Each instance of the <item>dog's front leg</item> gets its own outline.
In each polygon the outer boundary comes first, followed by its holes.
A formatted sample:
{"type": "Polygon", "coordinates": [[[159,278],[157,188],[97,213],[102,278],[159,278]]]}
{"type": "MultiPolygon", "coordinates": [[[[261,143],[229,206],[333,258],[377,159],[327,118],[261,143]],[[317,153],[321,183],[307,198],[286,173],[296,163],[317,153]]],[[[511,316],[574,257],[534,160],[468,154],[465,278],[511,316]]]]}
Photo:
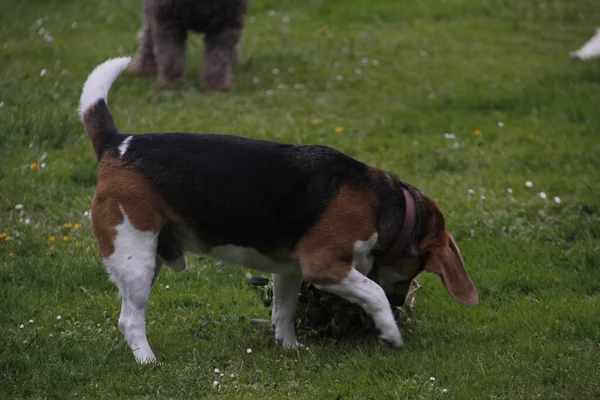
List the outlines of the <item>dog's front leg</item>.
{"type": "Polygon", "coordinates": [[[345,278],[338,283],[328,284],[316,284],[317,288],[338,295],[351,302],[360,305],[373,319],[376,326],[380,331],[380,339],[384,342],[394,347],[403,347],[403,340],[401,334],[393,315],[390,304],[382,288],[370,279],[360,273],[356,269],[352,268],[345,278]]]}
{"type": "Polygon", "coordinates": [[[272,320],[275,330],[275,337],[277,342],[281,344],[286,348],[294,348],[303,346],[298,342],[294,325],[299,291],[302,280],[302,276],[299,271],[285,274],[273,274],[273,303],[272,320]]]}
{"type": "Polygon", "coordinates": [[[152,34],[150,26],[151,12],[152,0],[146,0],[142,24],[142,27],[138,33],[138,40],[139,44],[137,53],[134,59],[129,66],[129,72],[139,75],[155,75],[157,72],[157,67],[153,47],[152,34]]]}

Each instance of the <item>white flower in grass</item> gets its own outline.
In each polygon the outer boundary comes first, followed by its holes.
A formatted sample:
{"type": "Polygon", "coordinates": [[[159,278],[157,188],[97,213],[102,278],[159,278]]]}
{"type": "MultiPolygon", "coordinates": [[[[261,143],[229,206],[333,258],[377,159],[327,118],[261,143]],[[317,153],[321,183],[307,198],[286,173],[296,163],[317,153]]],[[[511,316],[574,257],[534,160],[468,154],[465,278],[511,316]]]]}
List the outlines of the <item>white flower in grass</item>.
{"type": "Polygon", "coordinates": [[[230,374],[230,378],[234,378],[234,374],[232,374],[234,373],[230,374]]]}
{"type": "Polygon", "coordinates": [[[47,42],[52,42],[54,40],[53,36],[52,36],[48,34],[47,33],[44,37],[44,40],[47,42]]]}
{"type": "Polygon", "coordinates": [[[294,88],[296,89],[300,89],[304,88],[304,84],[300,83],[296,83],[295,85],[294,83],[294,88]]]}
{"type": "Polygon", "coordinates": [[[23,204],[17,204],[15,207],[16,210],[22,210],[24,208],[23,204]]]}
{"type": "Polygon", "coordinates": [[[219,373],[221,371],[217,368],[215,368],[214,371],[215,373],[219,373]]]}
{"type": "Polygon", "coordinates": [[[213,383],[214,386],[216,386],[220,383],[216,380],[214,380],[213,383]]]}
{"type": "Polygon", "coordinates": [[[487,198],[483,195],[480,196],[481,200],[485,200],[487,198]]]}
{"type": "Polygon", "coordinates": [[[252,349],[250,348],[249,348],[245,351],[249,354],[253,353],[252,352],[252,349]]]}
{"type": "Polygon", "coordinates": [[[540,192],[539,195],[540,198],[544,200],[548,199],[547,198],[547,196],[545,192],[540,192]]]}
{"type": "Polygon", "coordinates": [[[170,287],[171,286],[167,285],[166,284],[165,289],[169,290],[167,289],[170,289],[170,287]]]}
{"type": "Polygon", "coordinates": [[[266,93],[268,96],[272,96],[273,94],[273,90],[267,90],[266,93]]]}
{"type": "Polygon", "coordinates": [[[41,25],[43,23],[43,19],[42,18],[38,18],[36,22],[37,25],[41,25]]]}
{"type": "Polygon", "coordinates": [[[221,372],[220,377],[224,377],[224,374],[222,373],[221,372]]]}
{"type": "Polygon", "coordinates": [[[339,68],[341,64],[340,63],[339,61],[335,61],[333,64],[334,69],[335,68],[339,68]]]}
{"type": "Polygon", "coordinates": [[[276,11],[272,10],[269,10],[268,13],[269,17],[270,15],[271,17],[276,15],[276,11]]]}
{"type": "Polygon", "coordinates": [[[500,120],[497,124],[498,127],[502,128],[504,125],[505,124],[501,121],[500,120]]]}
{"type": "Polygon", "coordinates": [[[73,22],[71,25],[71,28],[75,29],[77,26],[78,25],[77,22],[73,22]]]}
{"type": "Polygon", "coordinates": [[[255,84],[259,84],[260,82],[259,78],[255,78],[257,77],[253,78],[253,83],[255,84]]]}
{"type": "Polygon", "coordinates": [[[368,65],[369,61],[367,57],[363,57],[361,60],[361,64],[364,65],[368,65]]]}
{"type": "Polygon", "coordinates": [[[42,69],[40,73],[40,75],[41,77],[45,77],[47,74],[47,69],[42,69]]]}
{"type": "Polygon", "coordinates": [[[472,189],[468,189],[468,195],[472,196],[473,194],[474,196],[474,190],[472,189]]]}
{"type": "Polygon", "coordinates": [[[46,163],[42,162],[40,165],[40,166],[42,169],[46,168],[46,163]]]}
{"type": "Polygon", "coordinates": [[[24,324],[20,324],[19,327],[19,329],[22,329],[26,326],[24,324]]]}
{"type": "Polygon", "coordinates": [[[62,318],[61,314],[60,316],[59,314],[56,318],[57,320],[61,320],[62,318]]]}
{"type": "Polygon", "coordinates": [[[353,71],[358,75],[362,74],[362,70],[359,68],[357,68],[353,71]]]}
{"type": "Polygon", "coordinates": [[[341,75],[337,75],[336,78],[338,81],[342,81],[343,80],[343,76],[341,75]]]}
{"type": "Polygon", "coordinates": [[[507,193],[512,194],[513,194],[513,190],[511,188],[507,188],[507,193]]]}
{"type": "Polygon", "coordinates": [[[279,70],[276,68],[275,67],[272,71],[273,74],[275,75],[279,74],[279,70]]]}
{"type": "Polygon", "coordinates": [[[436,378],[432,376],[432,377],[429,378],[430,382],[435,382],[436,378]]]}
{"type": "Polygon", "coordinates": [[[557,204],[561,204],[561,200],[560,197],[556,196],[554,198],[554,202],[557,204]]]}
{"type": "Polygon", "coordinates": [[[44,30],[46,29],[42,28],[38,31],[38,34],[43,35],[47,32],[44,30]]]}
{"type": "Polygon", "coordinates": [[[377,66],[379,65],[379,61],[377,60],[372,60],[372,62],[371,62],[373,66],[377,66]]]}
{"type": "Polygon", "coordinates": [[[0,108],[3,108],[5,103],[4,102],[0,102],[0,108]]]}
{"type": "Polygon", "coordinates": [[[444,388],[443,387],[442,392],[444,394],[448,392],[448,389],[444,388]]]}
{"type": "Polygon", "coordinates": [[[525,186],[529,188],[533,187],[533,183],[530,181],[526,181],[525,184],[525,186]]]}
{"type": "Polygon", "coordinates": [[[460,147],[460,144],[458,142],[454,142],[452,146],[452,147],[456,149],[460,147]]]}
{"type": "Polygon", "coordinates": [[[281,19],[282,22],[284,23],[288,23],[289,21],[289,17],[287,16],[283,16],[281,19]]]}
{"type": "Polygon", "coordinates": [[[34,322],[33,318],[32,320],[31,318],[29,321],[29,324],[33,324],[34,322]]]}
{"type": "Polygon", "coordinates": [[[456,138],[456,135],[452,133],[444,133],[444,138],[450,140],[452,140],[456,138]]]}
{"type": "Polygon", "coordinates": [[[84,211],[83,215],[86,217],[90,216],[89,215],[89,211],[84,211]]]}

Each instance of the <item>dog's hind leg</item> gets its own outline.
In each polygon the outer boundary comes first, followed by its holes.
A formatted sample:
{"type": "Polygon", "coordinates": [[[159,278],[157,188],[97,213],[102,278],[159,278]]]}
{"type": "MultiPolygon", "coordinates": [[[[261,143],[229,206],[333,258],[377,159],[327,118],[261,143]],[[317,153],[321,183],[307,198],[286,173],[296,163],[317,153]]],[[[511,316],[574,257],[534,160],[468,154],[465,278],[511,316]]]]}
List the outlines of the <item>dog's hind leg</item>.
{"type": "Polygon", "coordinates": [[[232,69],[236,60],[236,47],[241,35],[241,28],[233,27],[229,27],[217,33],[205,35],[205,46],[203,72],[203,78],[205,89],[211,91],[228,91],[233,89],[232,73],[232,69]]]}
{"type": "MultiPolygon", "coordinates": [[[[157,247],[158,229],[140,230],[135,226],[135,222],[130,219],[125,209],[119,205],[115,199],[107,199],[97,200],[102,196],[97,196],[92,207],[92,220],[95,233],[99,243],[102,256],[111,280],[117,285],[122,303],[118,325],[133,352],[138,363],[147,363],[155,360],[155,356],[148,343],[145,326],[145,315],[149,299],[151,287],[158,270],[156,251],[157,247]]],[[[154,215],[147,216],[138,211],[135,215],[136,219],[150,220],[154,215]]],[[[154,225],[158,224],[158,217],[155,222],[148,225],[154,225]]]]}

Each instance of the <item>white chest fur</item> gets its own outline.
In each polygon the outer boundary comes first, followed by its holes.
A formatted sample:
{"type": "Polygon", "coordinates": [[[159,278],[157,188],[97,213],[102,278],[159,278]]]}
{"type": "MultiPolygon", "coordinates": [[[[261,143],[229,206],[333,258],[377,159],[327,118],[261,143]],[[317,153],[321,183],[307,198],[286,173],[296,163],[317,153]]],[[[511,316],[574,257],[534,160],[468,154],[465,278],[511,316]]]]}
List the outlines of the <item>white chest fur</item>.
{"type": "Polygon", "coordinates": [[[254,269],[268,273],[285,273],[300,269],[299,265],[296,261],[286,262],[278,262],[264,255],[253,248],[245,247],[241,247],[233,245],[215,246],[207,255],[210,257],[228,264],[239,265],[254,269]]]}

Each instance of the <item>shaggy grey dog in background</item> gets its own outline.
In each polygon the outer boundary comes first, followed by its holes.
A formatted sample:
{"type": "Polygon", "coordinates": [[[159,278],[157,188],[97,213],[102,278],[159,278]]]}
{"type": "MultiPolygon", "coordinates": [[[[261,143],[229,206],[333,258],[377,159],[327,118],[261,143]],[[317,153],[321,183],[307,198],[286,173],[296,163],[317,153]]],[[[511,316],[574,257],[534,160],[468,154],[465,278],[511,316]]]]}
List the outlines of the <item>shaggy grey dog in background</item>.
{"type": "Polygon", "coordinates": [[[203,81],[206,90],[219,91],[227,91],[233,89],[232,76],[232,69],[240,63],[238,46],[244,23],[244,18],[249,6],[249,0],[145,0],[142,29],[138,32],[139,47],[136,55],[129,68],[132,73],[140,75],[157,75],[154,85],[158,88],[183,86],[184,80],[187,31],[204,33],[204,56],[203,81]]]}

